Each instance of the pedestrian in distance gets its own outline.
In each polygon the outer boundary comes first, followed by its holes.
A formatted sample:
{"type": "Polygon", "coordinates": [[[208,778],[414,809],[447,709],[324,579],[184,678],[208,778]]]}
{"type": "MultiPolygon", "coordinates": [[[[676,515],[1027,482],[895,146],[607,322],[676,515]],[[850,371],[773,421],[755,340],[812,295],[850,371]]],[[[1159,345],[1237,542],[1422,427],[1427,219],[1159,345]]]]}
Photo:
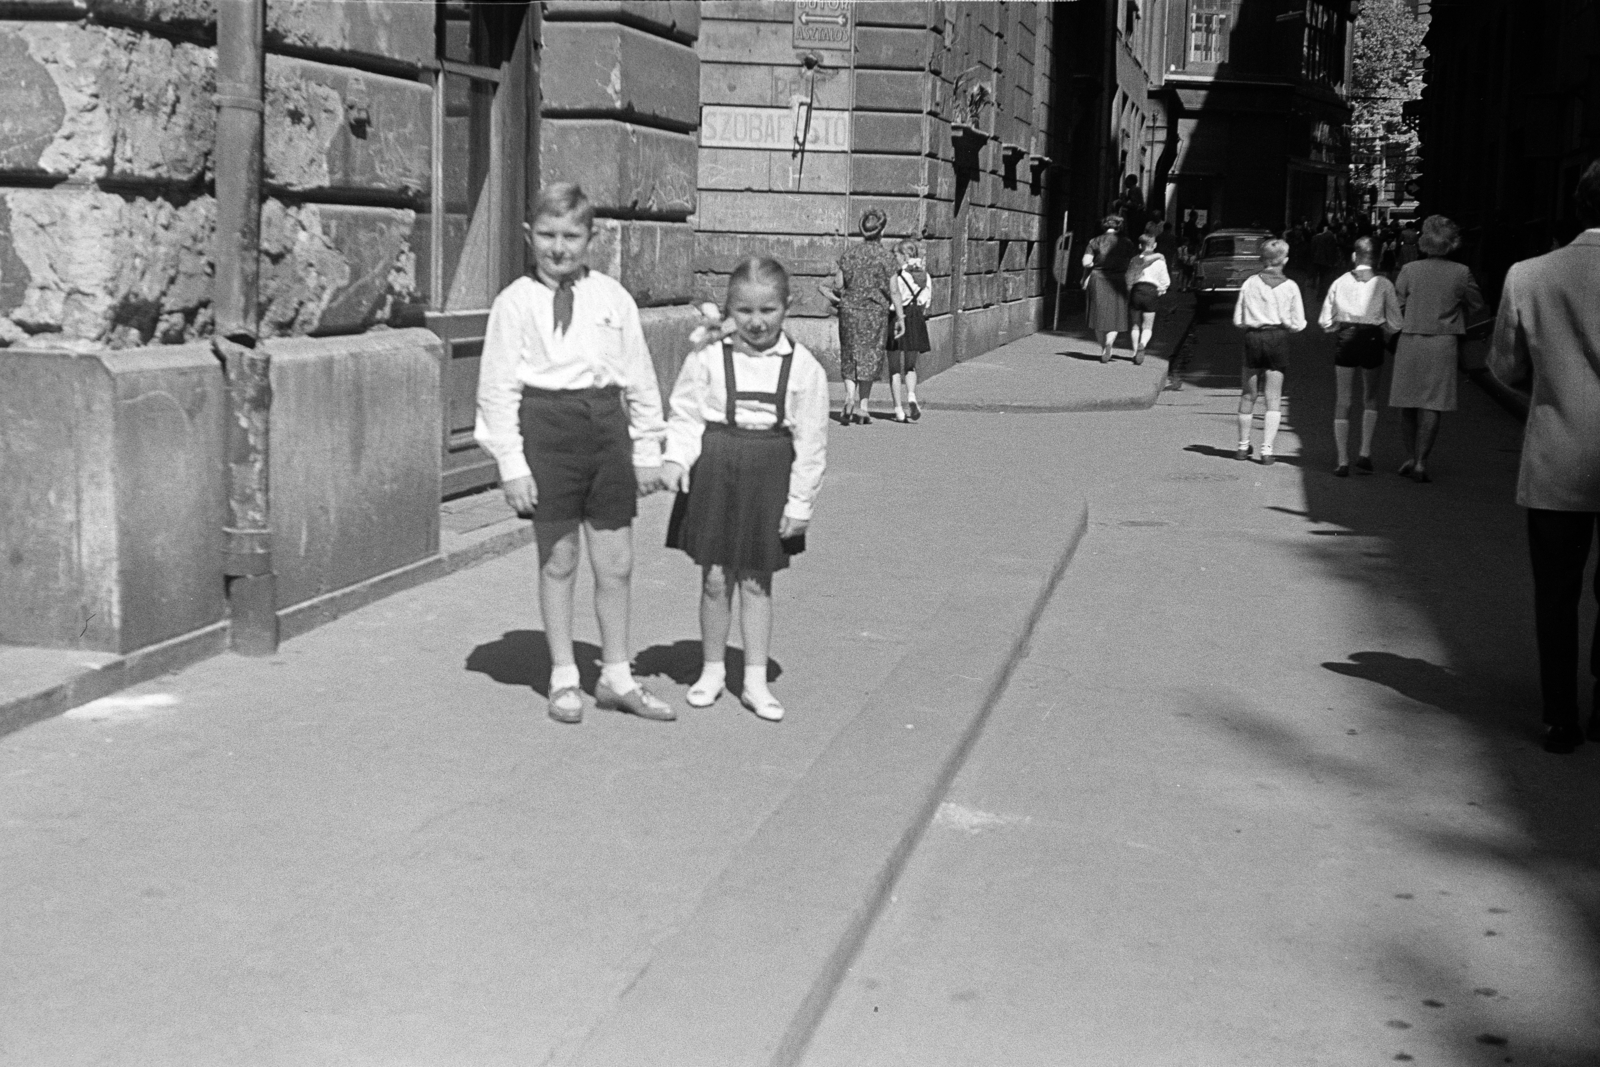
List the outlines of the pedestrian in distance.
{"type": "Polygon", "coordinates": [[[1316,233],[1310,240],[1310,249],[1314,273],[1314,299],[1320,300],[1336,274],[1342,258],[1340,251],[1338,235],[1334,231],[1329,221],[1324,220],[1316,233]]]}
{"type": "Polygon", "coordinates": [[[1390,407],[1401,409],[1403,442],[1407,458],[1398,472],[1421,484],[1432,480],[1427,467],[1437,438],[1441,415],[1457,408],[1457,384],[1460,343],[1470,321],[1483,313],[1486,304],[1469,268],[1448,258],[1460,245],[1459,227],[1448,218],[1437,214],[1426,219],[1417,245],[1424,258],[1405,264],[1394,284],[1404,318],[1397,346],[1389,400],[1390,407]]]}
{"type": "Polygon", "coordinates": [[[573,599],[580,560],[580,535],[587,549],[594,579],[594,600],[602,647],[601,675],[593,693],[596,706],[663,721],[675,718],[672,708],[637,683],[631,672],[628,633],[633,555],[631,534],[638,498],[660,486],[663,421],[659,387],[634,300],[617,281],[583,264],[593,233],[594,210],[580,186],[557,182],[541,189],[525,233],[534,261],[534,274],[517,279],[496,297],[490,312],[480,365],[475,439],[496,461],[506,499],[518,515],[533,519],[540,563],[538,593],[552,666],[548,694],[548,715],[559,723],[580,723],[584,708],[572,636],[573,599]]]}
{"type": "Polygon", "coordinates": [[[1084,272],[1088,324],[1092,335],[1101,343],[1100,361],[1110,363],[1117,335],[1128,327],[1129,315],[1126,270],[1137,249],[1122,234],[1123,219],[1111,214],[1102,221],[1102,233],[1089,242],[1081,262],[1084,272]]]}
{"type": "MultiPolygon", "coordinates": [[[[1517,503],[1527,511],[1546,751],[1569,754],[1583,742],[1578,707],[1579,613],[1586,564],[1600,524],[1600,298],[1600,160],[1583,172],[1575,199],[1585,229],[1566,247],[1514,265],[1506,277],[1489,362],[1491,372],[1508,385],[1531,390],[1517,489],[1517,503]]],[[[1589,672],[1595,685],[1587,738],[1600,743],[1600,634],[1598,630],[1590,650],[1589,672]]],[[[1596,576],[1593,593],[1600,602],[1600,575],[1596,576]]]]}
{"type": "Polygon", "coordinates": [[[872,425],[869,408],[870,393],[884,366],[887,341],[891,335],[898,337],[904,330],[903,311],[892,281],[900,266],[894,254],[881,241],[888,220],[884,212],[874,207],[863,214],[859,226],[864,240],[847,248],[839,258],[830,284],[820,289],[839,314],[840,368],[846,390],[840,425],[872,425]]]}
{"type": "Polygon", "coordinates": [[[917,363],[920,354],[930,351],[931,345],[926,323],[926,310],[931,304],[930,280],[918,241],[907,239],[897,244],[896,253],[900,265],[893,282],[903,315],[904,329],[900,334],[889,339],[887,347],[891,393],[894,403],[894,421],[903,424],[920,420],[922,412],[916,393],[918,380],[917,363]]]}
{"type": "Polygon", "coordinates": [[[1157,249],[1157,237],[1147,231],[1140,239],[1140,251],[1130,261],[1125,274],[1125,281],[1129,292],[1130,324],[1134,365],[1142,364],[1154,330],[1159,300],[1172,285],[1166,259],[1157,249]]]}
{"type": "Polygon", "coordinates": [[[744,652],[743,705],[765,721],[781,721],[785,709],[768,687],[767,671],[773,619],[772,586],[774,572],[787,568],[791,557],[801,551],[824,473],[829,402],[826,372],[805,347],[791,341],[782,328],[790,300],[789,275],[778,261],[758,256],[740,262],[730,276],[725,307],[737,327],[733,335],[693,351],[685,362],[671,396],[663,484],[678,491],[667,539],[668,546],[685,551],[702,569],[699,611],[703,656],[702,673],[686,694],[690,707],[710,707],[726,688],[725,649],[731,626],[733,594],[738,590],[744,652]]]}
{"type": "Polygon", "coordinates": [[[1258,455],[1262,465],[1274,464],[1274,442],[1281,424],[1281,399],[1290,346],[1290,335],[1305,330],[1306,321],[1300,288],[1284,272],[1289,259],[1288,243],[1280,239],[1270,239],[1262,243],[1260,256],[1265,269],[1244,281],[1235,309],[1233,323],[1244,330],[1244,351],[1241,372],[1241,394],[1238,410],[1239,439],[1235,458],[1242,460],[1249,458],[1254,410],[1258,394],[1264,393],[1266,406],[1262,443],[1258,455]]]}
{"type": "Polygon", "coordinates": [[[1351,471],[1349,452],[1350,412],[1354,381],[1359,373],[1363,403],[1360,449],[1355,464],[1357,471],[1373,473],[1372,448],[1379,415],[1378,404],[1379,386],[1388,337],[1396,335],[1401,327],[1401,312],[1393,284],[1374,269],[1376,253],[1372,237],[1360,237],[1355,242],[1351,270],[1334,280],[1319,314],[1319,327],[1336,335],[1336,395],[1333,425],[1337,454],[1336,477],[1348,477],[1351,471]]]}

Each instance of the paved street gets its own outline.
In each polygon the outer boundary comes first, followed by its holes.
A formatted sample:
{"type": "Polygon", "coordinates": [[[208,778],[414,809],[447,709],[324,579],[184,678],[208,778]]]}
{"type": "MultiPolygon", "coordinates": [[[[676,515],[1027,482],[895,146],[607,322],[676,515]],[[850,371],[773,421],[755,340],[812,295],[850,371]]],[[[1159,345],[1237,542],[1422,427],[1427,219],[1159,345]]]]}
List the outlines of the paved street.
{"type": "Polygon", "coordinates": [[[1446,419],[1432,486],[1398,479],[1394,413],[1379,427],[1378,477],[1333,479],[1330,355],[1318,341],[1292,365],[1283,459],[1272,469],[1231,459],[1237,360],[1230,326],[1199,328],[1190,387],[1142,415],[1082,415],[1062,420],[1063,450],[1092,469],[1090,530],[1016,677],[865,947],[804,1061],[807,1067],[1094,1064],[1098,1067],[1414,1064],[1594,1065],[1600,1052],[1600,752],[1555,758],[1537,750],[1536,685],[1520,512],[1510,502],[1519,431],[1472,386],[1463,385],[1461,413],[1446,419]]]}
{"type": "MultiPolygon", "coordinates": [[[[1519,514],[1509,500],[1518,428],[1470,386],[1444,434],[1433,486],[1394,478],[1393,416],[1380,431],[1380,476],[1332,479],[1328,354],[1315,342],[1291,370],[1287,427],[1274,469],[1232,460],[1234,353],[1228,326],[1200,326],[1186,388],[1145,411],[1074,413],[931,410],[919,426],[836,429],[813,547],[778,583],[777,688],[793,712],[775,728],[724,702],[666,726],[595,712],[577,729],[546,722],[530,549],[395,596],[289,642],[269,661],[226,656],[0,739],[2,1064],[509,1064],[770,1062],[799,993],[825,988],[824,912],[786,909],[820,873],[841,883],[884,862],[861,812],[905,768],[931,789],[918,740],[973,713],[963,686],[995,670],[1088,498],[1089,527],[1020,664],[805,1053],[805,1064],[1145,1065],[1591,1063],[1600,1055],[1596,752],[1558,759],[1539,753],[1519,514]],[[707,939],[750,927],[787,936],[797,962],[707,939]],[[858,742],[875,767],[794,813],[858,742]],[[974,586],[1005,592],[988,610],[950,617],[974,586]],[[930,640],[965,633],[964,649],[929,659],[930,640]],[[651,1053],[714,1045],[761,1055],[651,1053]]],[[[668,502],[652,499],[641,522],[635,617],[639,673],[677,704],[695,669],[694,569],[658,546],[668,502]]],[[[1162,368],[1082,359],[1084,343],[1040,336],[985,358],[979,389],[1017,359],[1142,393],[1162,368]]],[[[964,404],[961,368],[928,383],[928,399],[964,404]]]]}

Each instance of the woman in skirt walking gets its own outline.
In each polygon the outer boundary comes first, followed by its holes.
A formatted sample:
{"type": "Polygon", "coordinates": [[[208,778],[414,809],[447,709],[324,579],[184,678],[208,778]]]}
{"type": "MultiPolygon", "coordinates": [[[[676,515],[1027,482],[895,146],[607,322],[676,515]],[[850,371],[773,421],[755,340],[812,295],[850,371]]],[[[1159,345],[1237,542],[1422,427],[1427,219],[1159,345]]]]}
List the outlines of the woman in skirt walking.
{"type": "Polygon", "coordinates": [[[1125,272],[1135,253],[1134,247],[1121,233],[1123,219],[1112,214],[1102,221],[1103,233],[1089,242],[1082,260],[1085,276],[1088,321],[1090,332],[1102,345],[1100,357],[1102,363],[1110,363],[1117,335],[1129,327],[1129,311],[1125,272]]]}

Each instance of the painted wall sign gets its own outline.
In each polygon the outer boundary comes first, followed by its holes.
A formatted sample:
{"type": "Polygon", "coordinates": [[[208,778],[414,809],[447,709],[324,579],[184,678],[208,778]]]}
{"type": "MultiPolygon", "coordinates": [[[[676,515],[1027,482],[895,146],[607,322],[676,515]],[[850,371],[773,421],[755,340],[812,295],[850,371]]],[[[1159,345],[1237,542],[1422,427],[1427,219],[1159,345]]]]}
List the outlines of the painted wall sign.
{"type": "Polygon", "coordinates": [[[847,0],[795,0],[793,11],[793,46],[797,49],[849,50],[853,43],[853,4],[847,0]]]}
{"type": "MultiPolygon", "coordinates": [[[[804,108],[795,109],[730,105],[704,105],[702,109],[701,146],[790,151],[795,149],[795,122],[797,111],[804,123],[804,108]]],[[[846,110],[812,110],[806,152],[848,152],[851,140],[851,113],[846,110]]]]}

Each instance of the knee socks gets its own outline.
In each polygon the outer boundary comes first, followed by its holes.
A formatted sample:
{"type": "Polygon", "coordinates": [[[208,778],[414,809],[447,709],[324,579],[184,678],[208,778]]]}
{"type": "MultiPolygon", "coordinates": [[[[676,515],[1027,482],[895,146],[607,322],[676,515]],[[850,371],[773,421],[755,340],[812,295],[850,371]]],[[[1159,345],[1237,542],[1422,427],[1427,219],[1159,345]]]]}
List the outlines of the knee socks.
{"type": "Polygon", "coordinates": [[[1251,430],[1253,418],[1253,414],[1238,414],[1239,446],[1241,450],[1248,449],[1250,442],[1251,430]]]}
{"type": "Polygon", "coordinates": [[[580,676],[579,669],[574,663],[565,665],[557,665],[552,667],[550,679],[550,692],[553,693],[561,689],[570,688],[578,688],[580,684],[580,676]]]}
{"type": "Polygon", "coordinates": [[[1342,467],[1349,465],[1349,457],[1348,440],[1350,425],[1350,420],[1346,418],[1334,418],[1333,423],[1337,455],[1337,465],[1342,467]]]}
{"type": "Polygon", "coordinates": [[[630,692],[638,686],[631,673],[631,665],[627,660],[619,663],[607,663],[602,665],[601,680],[614,692],[620,695],[630,692]]]}
{"type": "Polygon", "coordinates": [[[1363,413],[1360,454],[1363,457],[1371,457],[1372,445],[1378,420],[1379,412],[1375,409],[1366,409],[1363,413]]]}
{"type": "Polygon", "coordinates": [[[1263,453],[1270,453],[1273,449],[1273,445],[1281,423],[1281,411],[1269,411],[1264,415],[1263,453]]]}

